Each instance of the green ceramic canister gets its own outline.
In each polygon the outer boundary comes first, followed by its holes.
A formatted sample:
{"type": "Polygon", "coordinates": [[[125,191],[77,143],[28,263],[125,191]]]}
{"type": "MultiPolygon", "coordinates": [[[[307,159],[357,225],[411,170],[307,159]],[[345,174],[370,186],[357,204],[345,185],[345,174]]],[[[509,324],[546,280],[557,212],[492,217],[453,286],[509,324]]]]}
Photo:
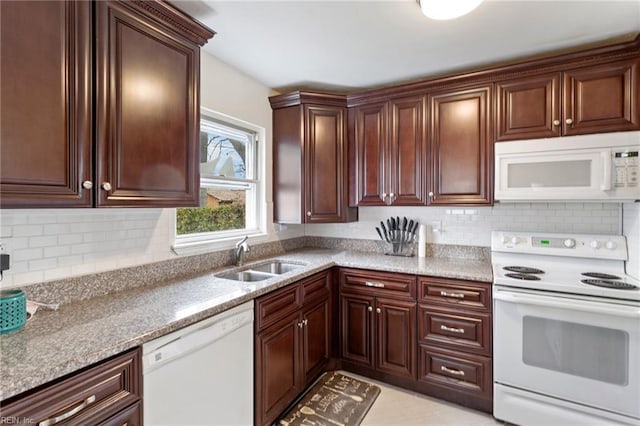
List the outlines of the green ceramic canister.
{"type": "Polygon", "coordinates": [[[0,290],[0,334],[7,333],[18,330],[25,325],[27,316],[26,313],[26,294],[21,290],[0,290]]]}

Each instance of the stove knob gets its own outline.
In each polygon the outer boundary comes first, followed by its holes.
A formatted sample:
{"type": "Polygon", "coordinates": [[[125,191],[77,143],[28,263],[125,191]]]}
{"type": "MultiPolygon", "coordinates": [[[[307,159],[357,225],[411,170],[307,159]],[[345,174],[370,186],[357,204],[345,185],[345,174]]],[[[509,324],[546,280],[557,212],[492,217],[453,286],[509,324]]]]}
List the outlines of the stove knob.
{"type": "Polygon", "coordinates": [[[519,241],[518,237],[515,237],[515,236],[511,238],[511,243],[513,244],[517,244],[519,241]]]}
{"type": "Polygon", "coordinates": [[[608,241],[605,246],[606,246],[607,249],[611,250],[615,250],[617,248],[617,244],[613,241],[608,241]]]}
{"type": "Polygon", "coordinates": [[[575,247],[576,243],[574,239],[565,239],[563,243],[565,247],[570,248],[571,248],[575,247]]]}
{"type": "Polygon", "coordinates": [[[592,242],[591,240],[590,247],[592,247],[594,249],[599,249],[601,245],[599,241],[595,240],[593,240],[592,242]]]}
{"type": "Polygon", "coordinates": [[[504,235],[501,238],[501,242],[502,244],[506,244],[509,240],[509,237],[508,237],[504,235]]]}

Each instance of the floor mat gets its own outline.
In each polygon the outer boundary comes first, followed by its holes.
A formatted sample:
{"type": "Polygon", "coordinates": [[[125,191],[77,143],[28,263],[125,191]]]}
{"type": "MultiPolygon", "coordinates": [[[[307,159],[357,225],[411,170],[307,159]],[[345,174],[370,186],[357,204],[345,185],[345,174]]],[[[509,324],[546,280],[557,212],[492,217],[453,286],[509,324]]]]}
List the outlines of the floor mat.
{"type": "Polygon", "coordinates": [[[324,374],[293,408],[283,415],[277,424],[284,426],[306,425],[311,426],[355,426],[360,424],[381,391],[378,386],[354,378],[340,372],[329,372],[324,374]]]}

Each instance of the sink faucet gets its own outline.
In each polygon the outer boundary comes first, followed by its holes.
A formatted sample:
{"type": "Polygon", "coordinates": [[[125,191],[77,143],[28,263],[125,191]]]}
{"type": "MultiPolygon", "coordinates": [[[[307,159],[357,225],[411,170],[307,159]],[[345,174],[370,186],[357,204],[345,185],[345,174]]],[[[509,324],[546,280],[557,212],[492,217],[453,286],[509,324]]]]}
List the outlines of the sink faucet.
{"type": "Polygon", "coordinates": [[[236,243],[235,256],[235,262],[236,266],[241,266],[243,261],[243,257],[245,253],[251,251],[247,242],[248,238],[249,237],[245,235],[243,239],[236,243]]]}

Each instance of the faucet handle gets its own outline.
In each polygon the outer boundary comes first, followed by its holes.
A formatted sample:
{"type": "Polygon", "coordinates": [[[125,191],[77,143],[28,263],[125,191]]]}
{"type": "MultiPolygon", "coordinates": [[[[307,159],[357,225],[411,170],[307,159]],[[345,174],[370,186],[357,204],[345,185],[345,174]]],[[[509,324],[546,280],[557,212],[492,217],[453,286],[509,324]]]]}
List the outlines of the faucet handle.
{"type": "MultiPolygon", "coordinates": [[[[242,245],[248,240],[248,236],[246,234],[243,238],[243,239],[236,243],[236,248],[238,248],[242,245]]],[[[248,247],[244,250],[248,251],[248,247]]]]}

